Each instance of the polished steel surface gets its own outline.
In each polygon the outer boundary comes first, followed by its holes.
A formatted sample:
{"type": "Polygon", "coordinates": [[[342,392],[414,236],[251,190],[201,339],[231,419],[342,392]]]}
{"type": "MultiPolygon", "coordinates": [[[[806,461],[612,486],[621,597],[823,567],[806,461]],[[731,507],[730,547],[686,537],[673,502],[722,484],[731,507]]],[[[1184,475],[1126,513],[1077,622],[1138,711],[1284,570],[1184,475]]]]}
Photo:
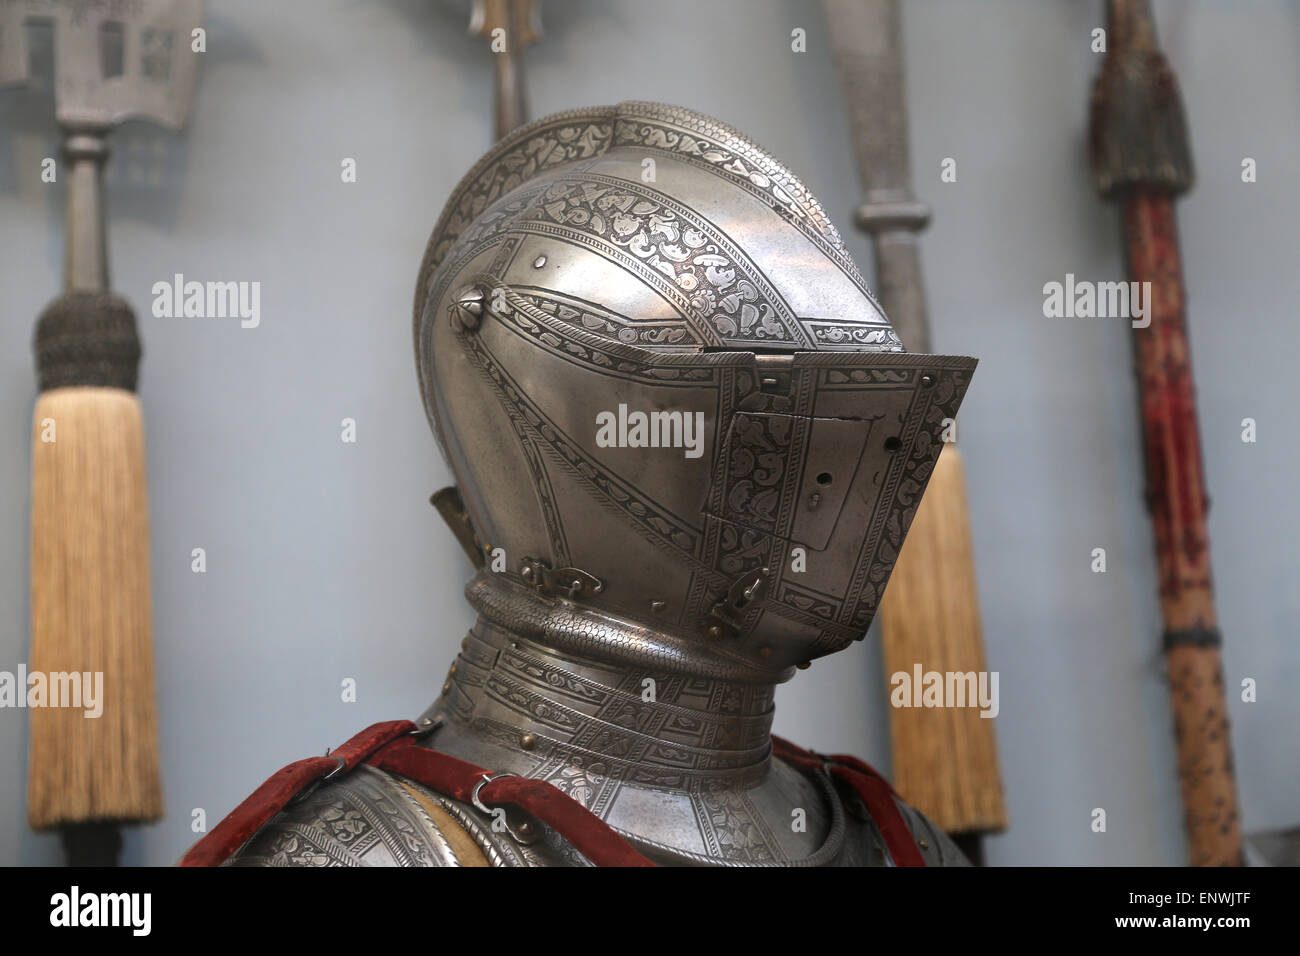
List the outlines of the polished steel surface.
{"type": "MultiPolygon", "coordinates": [[[[817,201],[780,163],[732,129],[685,109],[633,102],[546,117],[506,137],[462,180],[433,232],[417,285],[415,340],[422,391],[431,422],[455,475],[464,516],[445,502],[439,510],[484,557],[465,593],[479,616],[426,719],[441,719],[424,744],[490,769],[544,779],[579,800],[657,862],[730,865],[884,864],[887,854],[856,797],[822,773],[806,775],[770,758],[774,687],[812,660],[863,638],[975,363],[973,359],[905,353],[817,201]]],[[[500,863],[578,863],[565,842],[516,818],[495,828],[479,809],[457,803],[456,814],[500,863]]],[[[265,829],[240,858],[269,860],[267,844],[341,810],[331,783],[265,829]]],[[[962,862],[960,854],[917,813],[904,809],[930,863],[962,862]]],[[[367,775],[368,800],[401,802],[367,775]]]]}

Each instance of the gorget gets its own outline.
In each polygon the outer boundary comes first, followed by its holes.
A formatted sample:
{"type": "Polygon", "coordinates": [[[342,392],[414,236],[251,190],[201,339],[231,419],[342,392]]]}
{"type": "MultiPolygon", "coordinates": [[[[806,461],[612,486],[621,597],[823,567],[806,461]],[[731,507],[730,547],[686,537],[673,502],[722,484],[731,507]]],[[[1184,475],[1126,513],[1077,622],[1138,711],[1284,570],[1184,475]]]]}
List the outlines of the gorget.
{"type": "MultiPolygon", "coordinates": [[[[549,602],[506,578],[482,571],[466,591],[480,615],[450,669],[439,697],[418,720],[424,746],[498,772],[546,780],[604,820],[646,857],[663,865],[891,865],[884,841],[860,800],[825,772],[807,773],[772,758],[771,723],[776,674],[759,681],[748,665],[678,643],[672,636],[562,600],[549,602]]],[[[281,812],[228,862],[237,866],[473,865],[536,866],[589,864],[561,836],[533,819],[448,798],[421,785],[370,767],[362,767],[281,812]]],[[[952,842],[918,812],[898,802],[928,866],[966,863],[952,842]]]]}

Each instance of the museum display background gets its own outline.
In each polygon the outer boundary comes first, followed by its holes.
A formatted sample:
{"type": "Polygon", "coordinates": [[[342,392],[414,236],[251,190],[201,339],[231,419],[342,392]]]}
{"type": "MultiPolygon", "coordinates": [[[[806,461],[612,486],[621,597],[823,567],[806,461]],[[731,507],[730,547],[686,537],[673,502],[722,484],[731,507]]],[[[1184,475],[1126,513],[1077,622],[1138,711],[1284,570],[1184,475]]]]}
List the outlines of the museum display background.
{"type": "MultiPolygon", "coordinates": [[[[419,258],[444,199],[491,140],[491,60],[482,41],[467,37],[462,7],[423,0],[208,4],[208,41],[189,129],[182,139],[134,125],[116,134],[107,182],[112,286],[135,305],[145,352],[140,381],[149,450],[157,667],[167,819],[129,834],[125,863],[169,864],[193,841],[192,810],[202,807],[210,827],[280,765],[337,744],[372,721],[413,716],[434,698],[472,616],[460,593],[470,568],[427,500],[449,480],[420,406],[411,348],[410,305],[419,258]],[[153,318],[151,286],[178,273],[192,280],[260,281],[262,320],[153,318]],[[357,183],[340,182],[342,158],[357,159],[357,183]],[[191,573],[191,549],[206,549],[207,573],[191,573]],[[357,443],[340,441],[341,419],[356,419],[357,443]],[[357,702],[340,701],[343,679],[356,679],[357,702]]],[[[1043,318],[1044,282],[1122,278],[1117,212],[1092,196],[1085,163],[1086,96],[1100,59],[1088,49],[1101,3],[908,0],[903,15],[916,191],[935,211],[922,245],[936,350],[981,358],[961,419],[989,667],[1002,675],[997,729],[1011,830],[987,843],[990,864],[1180,864],[1184,857],[1149,525],[1142,505],[1138,423],[1126,321],[1043,318]],[[957,183],[939,183],[942,158],[957,159],[957,183]],[[1092,807],[1107,809],[1107,833],[1090,830],[1092,807]],[[1089,570],[1095,547],[1107,549],[1107,573],[1089,570]]],[[[1234,747],[1246,832],[1298,824],[1300,667],[1295,436],[1300,152],[1300,7],[1282,0],[1167,2],[1154,3],[1162,44],[1183,86],[1199,181],[1179,207],[1234,747]],[[1258,161],[1258,183],[1241,183],[1242,158],[1258,161]],[[1259,702],[1240,702],[1240,682],[1257,679],[1259,702]],[[1241,442],[1245,417],[1258,421],[1258,443],[1241,442]]],[[[850,220],[861,195],[819,5],[796,2],[546,2],[543,41],[526,53],[532,115],[626,99],[653,99],[698,109],[739,128],[782,159],[818,195],[869,278],[871,250],[850,220]],[[806,28],[808,53],[790,52],[792,28],[806,28]]],[[[0,409],[0,670],[26,661],[31,415],[36,389],[30,338],[35,316],[61,288],[64,184],[42,185],[39,162],[59,148],[49,92],[0,92],[0,409]]],[[[873,638],[800,674],[778,692],[777,732],[800,743],[889,764],[885,682],[873,638]]],[[[0,864],[58,862],[58,840],[25,827],[26,711],[0,709],[0,864]]]]}

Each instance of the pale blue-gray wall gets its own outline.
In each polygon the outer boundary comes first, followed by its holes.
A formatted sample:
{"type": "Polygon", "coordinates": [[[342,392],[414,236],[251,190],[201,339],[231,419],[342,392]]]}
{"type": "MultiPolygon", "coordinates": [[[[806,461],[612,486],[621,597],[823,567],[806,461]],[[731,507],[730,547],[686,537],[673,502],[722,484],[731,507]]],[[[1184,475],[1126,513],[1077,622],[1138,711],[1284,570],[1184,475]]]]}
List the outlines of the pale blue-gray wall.
{"type": "MultiPolygon", "coordinates": [[[[471,615],[459,595],[468,568],[426,500],[448,478],[419,407],[408,320],[416,267],[441,202],[489,142],[491,64],[481,42],[467,37],[460,7],[423,0],[332,2],[216,0],[190,130],[179,140],[138,127],[118,133],[109,196],[113,284],[136,305],[146,351],[140,387],[149,439],[157,660],[168,818],[129,837],[128,862],[169,863],[191,842],[192,807],[216,820],[283,763],[335,745],[369,722],[416,714],[434,695],[471,615]],[[262,282],[262,326],[242,331],[234,321],[151,317],[151,284],[180,271],[190,278],[262,282]],[[340,183],[341,158],[357,158],[359,182],[340,183]],[[340,442],[341,418],[358,421],[359,442],[340,442]],[[340,703],[342,678],[358,680],[359,701],[340,703]],[[207,574],[190,573],[192,548],[207,549],[207,574]]],[[[1128,330],[1122,321],[1044,319],[1042,285],[1070,273],[1102,281],[1121,274],[1116,213],[1091,195],[1084,158],[1086,97],[1100,59],[1088,50],[1099,2],[912,0],[904,8],[916,188],[935,213],[922,245],[937,349],[982,359],[961,417],[989,665],[1002,675],[998,736],[1012,828],[987,844],[992,864],[1180,864],[1183,852],[1149,528],[1143,508],[1128,330]],[[1091,808],[1108,809],[1108,833],[1090,832],[1091,808]],[[939,183],[941,158],[957,159],[957,183],[939,183]],[[1094,547],[1107,548],[1109,572],[1089,572],[1094,547]]],[[[1300,215],[1300,6],[1278,0],[1242,2],[1157,2],[1161,40],[1182,82],[1200,179],[1180,208],[1225,660],[1243,817],[1251,830],[1299,823],[1297,587],[1296,302],[1300,300],[1295,224],[1300,215]],[[1246,676],[1259,680],[1259,702],[1240,703],[1235,690],[1246,676]],[[1259,182],[1241,183],[1240,161],[1257,159],[1259,182]],[[1242,444],[1240,421],[1258,420],[1259,442],[1242,444]]],[[[817,192],[867,271],[870,247],[850,227],[859,192],[820,7],[800,2],[547,0],[545,40],[527,54],[533,114],[635,97],[688,105],[732,123],[780,156],[817,192]],[[808,53],[790,52],[792,28],[807,29],[808,53]]],[[[0,92],[0,571],[0,670],[26,660],[32,321],[61,283],[63,187],[40,184],[39,161],[58,149],[49,93],[0,92]]],[[[887,766],[888,738],[877,643],[868,641],[799,675],[779,693],[778,732],[821,749],[852,751],[887,766]]],[[[0,711],[0,864],[57,861],[56,840],[28,832],[24,821],[25,711],[0,711]]]]}

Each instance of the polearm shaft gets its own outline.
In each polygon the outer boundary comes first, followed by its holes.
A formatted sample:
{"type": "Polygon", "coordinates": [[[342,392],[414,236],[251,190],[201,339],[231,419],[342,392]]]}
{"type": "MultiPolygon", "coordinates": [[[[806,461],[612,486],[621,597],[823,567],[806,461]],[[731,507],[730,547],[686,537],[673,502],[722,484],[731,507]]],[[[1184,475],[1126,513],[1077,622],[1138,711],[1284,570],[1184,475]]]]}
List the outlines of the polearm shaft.
{"type": "Polygon", "coordinates": [[[541,37],[540,0],[474,0],[469,30],[471,34],[489,39],[495,58],[494,87],[494,135],[497,140],[528,121],[528,113],[523,56],[524,49],[541,37]]]}
{"type": "Polygon", "coordinates": [[[904,86],[899,9],[895,0],[823,0],[850,122],[850,130],[865,196],[854,217],[858,227],[872,236],[879,298],[886,314],[907,349],[918,352],[930,352],[930,336],[916,235],[929,224],[930,210],[913,195],[904,86]]]}
{"type": "MultiPolygon", "coordinates": [[[[929,352],[930,340],[917,237],[929,220],[929,209],[912,195],[899,7],[896,0],[823,0],[865,197],[855,216],[857,225],[873,237],[878,291],[885,312],[908,350],[929,352]]],[[[914,665],[940,672],[983,672],[985,663],[961,457],[954,443],[941,453],[880,606],[885,673],[912,672],[914,665]]],[[[969,708],[908,708],[890,710],[894,782],[905,798],[955,837],[973,860],[980,861],[979,834],[1006,828],[1006,818],[992,722],[969,708]]]]}
{"type": "Polygon", "coordinates": [[[1193,174],[1185,120],[1174,74],[1156,45],[1154,25],[1147,0],[1109,0],[1106,57],[1091,96],[1090,160],[1098,193],[1121,203],[1129,280],[1149,284],[1147,327],[1133,329],[1141,405],[1147,504],[1153,524],[1164,630],[1163,643],[1170,685],[1184,816],[1192,865],[1239,865],[1242,861],[1241,831],[1228,729],[1206,523],[1208,511],[1185,315],[1185,299],[1173,197],[1191,187],[1193,174]]]}

